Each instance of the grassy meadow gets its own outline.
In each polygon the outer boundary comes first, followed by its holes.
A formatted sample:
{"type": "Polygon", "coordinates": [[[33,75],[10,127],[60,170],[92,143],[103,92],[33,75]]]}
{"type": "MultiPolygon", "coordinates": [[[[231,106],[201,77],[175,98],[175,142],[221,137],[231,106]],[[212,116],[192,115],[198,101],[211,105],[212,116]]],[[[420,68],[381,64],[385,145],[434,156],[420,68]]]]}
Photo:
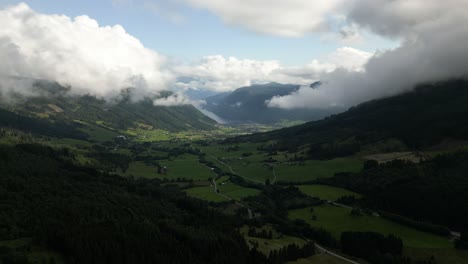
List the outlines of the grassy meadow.
{"type": "Polygon", "coordinates": [[[325,205],[314,207],[314,212],[311,212],[309,208],[298,209],[289,211],[289,219],[303,219],[312,226],[321,227],[329,231],[339,240],[342,232],[349,231],[369,231],[376,232],[387,235],[392,234],[402,238],[404,246],[416,248],[452,248],[453,244],[447,238],[420,231],[401,225],[380,217],[365,214],[361,216],[351,216],[351,209],[325,204],[325,205]],[[314,214],[318,219],[312,220],[314,214]]]}
{"type": "Polygon", "coordinates": [[[313,185],[299,185],[295,186],[297,187],[305,194],[309,195],[313,197],[317,197],[321,199],[331,201],[335,201],[341,197],[344,196],[353,196],[357,198],[361,198],[362,196],[361,195],[351,191],[341,188],[339,188],[331,186],[315,184],[313,185]]]}

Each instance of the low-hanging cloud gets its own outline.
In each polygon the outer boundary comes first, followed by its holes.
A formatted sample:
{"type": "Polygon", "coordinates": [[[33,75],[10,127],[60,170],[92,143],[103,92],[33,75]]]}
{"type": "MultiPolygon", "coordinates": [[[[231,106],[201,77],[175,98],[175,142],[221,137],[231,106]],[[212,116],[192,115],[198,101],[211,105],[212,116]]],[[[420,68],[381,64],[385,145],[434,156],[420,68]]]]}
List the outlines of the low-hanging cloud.
{"type": "Polygon", "coordinates": [[[295,93],[284,97],[275,97],[267,102],[270,107],[291,108],[325,108],[333,106],[351,106],[367,100],[394,95],[412,89],[417,83],[438,81],[453,78],[468,78],[468,26],[468,1],[458,0],[437,1],[433,0],[415,0],[411,1],[401,0],[355,0],[349,2],[347,20],[383,36],[401,40],[401,44],[398,48],[380,52],[370,59],[361,72],[353,72],[343,69],[338,69],[330,73],[324,74],[321,79],[326,83],[317,89],[310,89],[302,88],[295,93]]]}
{"type": "Polygon", "coordinates": [[[191,65],[180,65],[174,68],[175,75],[187,77],[190,81],[176,83],[179,88],[191,88],[203,90],[210,90],[220,92],[231,91],[240,87],[247,86],[257,83],[266,83],[271,82],[301,84],[310,84],[318,80],[322,75],[333,71],[338,68],[342,68],[352,71],[362,71],[364,65],[373,54],[368,52],[363,51],[348,47],[344,47],[338,49],[330,54],[324,56],[319,60],[313,60],[309,63],[305,65],[296,67],[288,67],[284,66],[278,61],[262,61],[246,59],[240,59],[233,57],[226,57],[219,55],[203,57],[199,62],[191,65]]]}
{"type": "Polygon", "coordinates": [[[5,76],[16,76],[34,79],[43,79],[55,81],[71,87],[70,94],[88,94],[104,98],[117,97],[122,89],[132,87],[136,98],[147,95],[156,94],[165,89],[172,76],[166,68],[166,61],[165,57],[152,50],[147,48],[137,39],[126,32],[122,26],[100,26],[97,21],[85,16],[71,18],[64,15],[48,15],[39,13],[31,9],[28,5],[23,3],[0,10],[0,57],[3,61],[0,65],[0,83],[0,90],[2,97],[12,93],[28,95],[35,93],[33,86],[12,84],[12,80],[6,80],[5,76]]]}
{"type": "Polygon", "coordinates": [[[153,100],[153,104],[156,106],[175,106],[179,105],[198,104],[198,102],[193,101],[186,97],[183,93],[179,91],[180,92],[172,93],[170,96],[158,98],[153,100]]]}

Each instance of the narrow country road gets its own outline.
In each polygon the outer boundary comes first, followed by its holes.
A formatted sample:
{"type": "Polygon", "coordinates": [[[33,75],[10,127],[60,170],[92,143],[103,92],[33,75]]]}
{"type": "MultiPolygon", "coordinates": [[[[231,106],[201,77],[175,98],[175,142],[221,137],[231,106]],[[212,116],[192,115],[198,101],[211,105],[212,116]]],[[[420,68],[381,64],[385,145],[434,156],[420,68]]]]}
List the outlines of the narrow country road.
{"type": "Polygon", "coordinates": [[[331,204],[336,206],[345,208],[349,209],[353,209],[353,207],[352,207],[338,203],[328,200],[326,201],[331,204]]]}
{"type": "MultiPolygon", "coordinates": [[[[230,197],[219,192],[218,187],[216,180],[219,176],[216,172],[212,171],[212,172],[217,176],[213,178],[212,181],[214,188],[214,192],[218,195],[223,197],[231,201],[234,201],[236,205],[237,205],[246,209],[247,209],[249,217],[249,219],[253,219],[253,214],[251,209],[245,205],[237,201],[230,197]]],[[[209,169],[211,170],[211,168],[205,164],[201,163],[203,165],[209,169]]]]}
{"type": "Polygon", "coordinates": [[[277,178],[276,174],[275,169],[276,168],[272,167],[273,179],[271,182],[271,184],[274,184],[276,182],[277,178]]]}
{"type": "Polygon", "coordinates": [[[328,254],[332,256],[340,259],[353,264],[362,264],[360,263],[355,261],[342,256],[335,253],[326,249],[319,245],[315,243],[314,242],[315,247],[322,252],[328,254]]]}

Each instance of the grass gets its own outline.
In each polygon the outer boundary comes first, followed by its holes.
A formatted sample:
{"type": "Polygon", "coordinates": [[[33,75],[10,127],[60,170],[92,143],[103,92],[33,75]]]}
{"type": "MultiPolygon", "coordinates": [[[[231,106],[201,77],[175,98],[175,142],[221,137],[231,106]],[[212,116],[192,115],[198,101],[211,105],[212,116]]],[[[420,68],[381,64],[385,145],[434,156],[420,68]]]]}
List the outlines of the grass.
{"type": "Polygon", "coordinates": [[[421,248],[449,248],[453,247],[452,243],[446,238],[419,231],[390,221],[379,217],[367,215],[359,216],[350,216],[350,209],[329,205],[322,205],[314,208],[314,213],[310,212],[310,208],[299,209],[290,211],[288,216],[292,219],[302,219],[314,226],[323,228],[329,231],[339,240],[342,232],[347,231],[370,231],[380,233],[385,235],[392,234],[402,238],[404,245],[408,247],[421,248]],[[317,215],[317,221],[312,221],[312,215],[317,215]]]}
{"type": "Polygon", "coordinates": [[[266,239],[248,236],[248,226],[243,226],[240,231],[250,248],[252,248],[254,243],[258,243],[258,250],[267,256],[268,256],[271,251],[280,249],[286,246],[291,244],[295,244],[301,246],[305,244],[305,242],[303,239],[296,237],[278,234],[271,226],[267,225],[257,229],[259,232],[261,229],[265,229],[268,231],[271,229],[273,233],[273,239],[266,239]]]}
{"type": "Polygon", "coordinates": [[[227,158],[231,158],[236,159],[243,156],[241,155],[244,153],[251,153],[255,154],[258,153],[257,148],[260,144],[250,143],[240,143],[242,144],[221,145],[215,144],[207,146],[198,146],[201,150],[209,155],[213,156],[217,158],[221,157],[227,158]],[[233,148],[237,146],[239,148],[236,150],[227,151],[228,148],[233,148]]]}
{"type": "Polygon", "coordinates": [[[324,200],[335,201],[339,198],[343,196],[347,196],[352,195],[356,197],[357,198],[361,198],[362,196],[361,195],[345,189],[325,185],[321,185],[315,184],[313,185],[298,185],[299,190],[305,194],[323,199],[324,200]]]}
{"type": "Polygon", "coordinates": [[[107,141],[111,141],[120,134],[117,132],[103,127],[98,125],[88,124],[79,129],[81,130],[89,135],[91,140],[93,140],[101,142],[107,141]]]}
{"type": "Polygon", "coordinates": [[[157,167],[155,166],[148,165],[141,161],[135,161],[131,163],[128,169],[125,173],[120,173],[121,175],[128,176],[132,175],[137,177],[150,178],[169,179],[173,179],[182,178],[191,180],[198,181],[206,180],[215,176],[214,174],[209,171],[206,167],[199,163],[196,157],[191,155],[184,155],[175,160],[171,160],[161,161],[159,165],[167,167],[168,170],[166,174],[157,174],[157,167]]]}
{"type": "Polygon", "coordinates": [[[71,146],[75,146],[90,147],[92,144],[89,142],[84,140],[80,140],[67,138],[50,138],[53,143],[60,145],[71,146]]]}
{"type": "MultiPolygon", "coordinates": [[[[219,184],[222,182],[218,180],[218,185],[219,193],[223,195],[227,196],[235,200],[239,201],[246,197],[257,195],[260,191],[256,189],[243,187],[229,182],[223,181],[226,184],[219,184]]],[[[188,195],[204,200],[210,201],[217,202],[229,201],[230,200],[214,192],[214,187],[210,185],[211,186],[196,187],[185,190],[188,195]]]]}
{"type": "Polygon", "coordinates": [[[349,262],[340,259],[327,254],[319,253],[315,255],[307,258],[296,260],[298,261],[286,262],[289,264],[349,264],[349,262]]]}
{"type": "Polygon", "coordinates": [[[168,171],[166,176],[165,174],[164,177],[170,179],[181,178],[192,179],[195,181],[202,180],[206,180],[215,176],[207,167],[199,163],[195,156],[189,156],[187,155],[172,161],[161,161],[159,165],[167,167],[168,171]]]}
{"type": "Polygon", "coordinates": [[[319,178],[326,178],[334,176],[335,173],[342,172],[357,172],[361,170],[363,165],[363,162],[359,160],[351,158],[339,158],[335,159],[326,161],[314,160],[305,161],[305,165],[300,165],[297,163],[293,165],[283,164],[277,165],[275,168],[278,181],[293,182],[303,182],[315,180],[319,178]]]}
{"type": "Polygon", "coordinates": [[[211,186],[206,186],[202,187],[196,187],[184,190],[189,196],[203,200],[214,202],[225,202],[230,200],[228,199],[215,193],[213,187],[211,186]]]}
{"type": "MultiPolygon", "coordinates": [[[[271,157],[280,163],[275,166],[277,181],[292,182],[305,182],[315,180],[318,178],[331,177],[336,173],[341,172],[357,172],[361,170],[363,165],[363,161],[353,158],[339,158],[325,161],[317,160],[304,161],[302,166],[299,162],[289,162],[286,158],[291,158],[292,154],[281,153],[271,157]]],[[[265,167],[263,161],[269,158],[266,153],[257,151],[259,144],[251,144],[244,143],[233,145],[220,145],[200,146],[201,150],[214,158],[221,159],[230,166],[231,166],[236,173],[244,177],[251,179],[255,182],[263,182],[267,179],[273,180],[273,174],[271,170],[265,167]],[[227,151],[227,148],[238,147],[233,151],[227,151]],[[245,153],[251,153],[251,155],[246,157],[241,156],[245,153]]],[[[225,168],[224,165],[219,167],[225,168]]]]}
{"type": "Polygon", "coordinates": [[[128,176],[132,175],[136,177],[147,178],[164,178],[163,175],[157,173],[157,168],[146,164],[143,162],[139,161],[135,161],[130,163],[129,167],[125,173],[120,173],[121,175],[128,176]]]}
{"type": "Polygon", "coordinates": [[[140,142],[145,142],[162,141],[166,141],[171,139],[170,134],[169,132],[164,130],[158,129],[151,129],[151,130],[139,128],[133,128],[135,129],[130,129],[125,132],[127,135],[136,136],[135,141],[140,142]]]}
{"type": "Polygon", "coordinates": [[[227,183],[219,185],[218,186],[220,193],[221,193],[228,196],[235,200],[240,200],[246,197],[258,195],[260,192],[259,190],[251,188],[248,188],[241,186],[228,182],[227,183]]]}
{"type": "Polygon", "coordinates": [[[403,254],[414,259],[425,259],[429,258],[434,255],[435,259],[436,264],[464,264],[468,263],[468,250],[444,249],[431,249],[409,248],[405,248],[403,254]]]}
{"type": "Polygon", "coordinates": [[[264,183],[266,179],[270,179],[270,181],[273,177],[272,171],[267,168],[262,164],[264,163],[245,163],[244,164],[242,160],[237,160],[237,161],[229,163],[229,164],[237,174],[250,179],[264,183]]]}

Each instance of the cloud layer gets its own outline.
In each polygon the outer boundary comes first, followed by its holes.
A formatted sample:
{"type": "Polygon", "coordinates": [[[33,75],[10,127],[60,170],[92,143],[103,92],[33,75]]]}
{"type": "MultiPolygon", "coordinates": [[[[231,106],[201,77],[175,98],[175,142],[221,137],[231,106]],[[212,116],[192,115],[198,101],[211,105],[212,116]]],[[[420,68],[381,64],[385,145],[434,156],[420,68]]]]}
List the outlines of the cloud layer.
{"type": "Polygon", "coordinates": [[[248,86],[257,83],[265,83],[272,82],[302,84],[310,84],[320,79],[322,75],[333,71],[338,68],[342,68],[351,71],[362,71],[364,65],[373,54],[348,47],[344,47],[339,49],[332,53],[325,56],[320,60],[314,60],[305,65],[296,67],[283,67],[279,61],[261,61],[245,59],[240,59],[233,57],[226,58],[220,55],[210,56],[203,57],[200,61],[190,65],[178,65],[174,70],[176,75],[185,77],[190,81],[180,82],[176,85],[181,88],[193,88],[203,90],[211,90],[219,92],[231,91],[240,87],[248,86]]]}
{"type": "Polygon", "coordinates": [[[402,43],[397,49],[381,52],[373,57],[364,67],[364,71],[358,72],[352,72],[340,69],[321,76],[327,83],[318,89],[300,89],[297,93],[283,97],[276,97],[269,101],[269,105],[273,107],[290,108],[325,108],[336,105],[345,106],[351,106],[367,100],[394,95],[411,89],[417,84],[423,82],[430,82],[453,78],[468,78],[468,26],[468,1],[455,0],[439,1],[432,0],[428,1],[420,0],[407,1],[403,0],[355,0],[350,2],[348,20],[358,24],[362,28],[367,28],[380,35],[392,38],[401,39],[402,43]]]}
{"type": "MultiPolygon", "coordinates": [[[[120,25],[110,26],[99,26],[98,22],[86,16],[79,16],[73,19],[63,15],[48,15],[37,13],[24,3],[4,9],[0,11],[0,57],[3,61],[0,65],[0,74],[4,76],[18,76],[39,79],[54,80],[65,85],[71,85],[73,94],[90,94],[105,98],[119,95],[121,89],[131,87],[135,88],[135,96],[142,96],[146,94],[156,93],[166,88],[171,76],[165,67],[165,57],[145,47],[140,41],[127,33],[120,25]]],[[[13,93],[32,94],[31,86],[21,85],[9,85],[5,80],[0,83],[3,96],[13,93]]]]}
{"type": "Polygon", "coordinates": [[[0,97],[15,93],[33,95],[37,93],[27,80],[18,81],[4,76],[17,76],[39,79],[55,80],[64,85],[70,85],[72,94],[89,94],[105,98],[117,97],[122,89],[133,87],[134,100],[149,95],[155,95],[164,90],[174,90],[174,95],[154,102],[160,105],[174,105],[191,103],[182,92],[186,88],[222,92],[257,83],[278,82],[283,83],[308,84],[321,79],[324,84],[317,89],[303,88],[288,96],[271,98],[268,102],[270,107],[291,108],[326,108],[334,106],[349,106],[368,100],[396,94],[410,89],[418,83],[468,76],[468,26],[468,1],[464,0],[347,0],[316,1],[300,0],[277,1],[255,0],[240,0],[235,2],[226,0],[183,0],[193,6],[209,10],[230,24],[241,26],[257,32],[289,37],[298,37],[311,32],[332,32],[345,35],[359,35],[359,31],[366,30],[387,38],[399,40],[400,46],[392,50],[380,51],[374,54],[347,47],[342,48],[302,66],[292,67],[283,66],[279,61],[262,61],[216,55],[206,56],[191,64],[183,63],[167,63],[164,56],[146,47],[137,39],[126,32],[120,25],[110,26],[100,26],[97,21],[86,16],[72,18],[62,15],[47,15],[36,12],[23,3],[0,11],[0,83],[0,97]]]}
{"type": "Polygon", "coordinates": [[[282,1],[260,0],[184,0],[187,2],[198,7],[207,9],[216,14],[229,24],[242,26],[254,31],[262,33],[290,37],[299,37],[309,32],[323,32],[329,30],[329,20],[338,15],[343,0],[312,1],[308,0],[292,0],[282,1]]]}

